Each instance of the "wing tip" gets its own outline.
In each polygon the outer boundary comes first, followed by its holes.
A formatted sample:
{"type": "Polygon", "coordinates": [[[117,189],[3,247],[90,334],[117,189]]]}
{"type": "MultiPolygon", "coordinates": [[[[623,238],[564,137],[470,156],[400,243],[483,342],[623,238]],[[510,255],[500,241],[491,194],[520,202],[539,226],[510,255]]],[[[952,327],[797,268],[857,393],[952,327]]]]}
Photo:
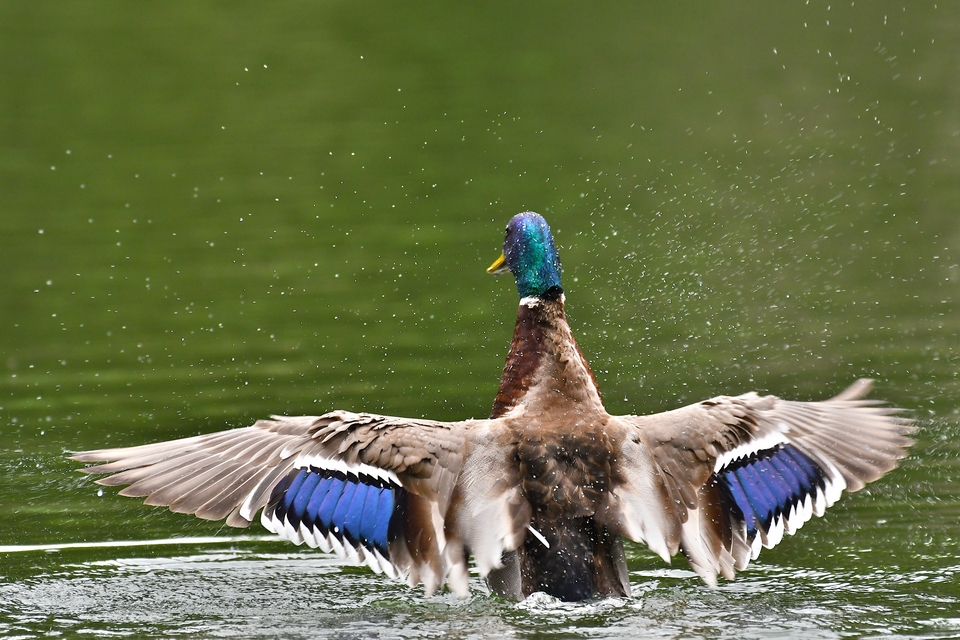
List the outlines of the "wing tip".
{"type": "Polygon", "coordinates": [[[95,475],[103,473],[100,469],[100,465],[92,465],[94,466],[89,466],[78,469],[75,471],[88,475],[95,475]]]}
{"type": "MultiPolygon", "coordinates": [[[[89,463],[104,462],[110,461],[110,458],[106,454],[111,450],[93,450],[89,451],[71,452],[66,458],[73,461],[89,463]]],[[[90,472],[86,470],[96,467],[86,467],[80,471],[90,472]]]]}
{"type": "Polygon", "coordinates": [[[874,380],[870,378],[860,378],[837,395],[829,400],[837,402],[861,400],[870,393],[874,385],[874,380]]]}

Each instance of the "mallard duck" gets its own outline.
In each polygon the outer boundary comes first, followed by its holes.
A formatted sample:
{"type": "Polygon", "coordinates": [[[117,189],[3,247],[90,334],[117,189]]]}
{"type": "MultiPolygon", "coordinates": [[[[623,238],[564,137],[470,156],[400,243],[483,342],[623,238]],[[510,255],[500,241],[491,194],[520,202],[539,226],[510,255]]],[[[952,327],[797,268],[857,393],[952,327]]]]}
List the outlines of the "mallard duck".
{"type": "Polygon", "coordinates": [[[566,321],[559,255],[546,220],[528,211],[509,220],[502,255],[487,269],[491,274],[513,273],[520,298],[515,328],[490,418],[445,422],[336,411],[317,417],[274,417],[247,427],[148,445],[76,453],[72,459],[98,464],[82,471],[105,475],[98,484],[125,487],[119,494],[237,527],[247,527],[258,517],[265,528],[294,543],[313,546],[423,588],[428,596],[445,584],[462,598],[468,594],[468,558],[496,594],[518,600],[539,591],[569,602],[631,593],[622,538],[645,544],[667,562],[680,551],[703,581],[714,586],[719,575],[730,580],[753,559],[833,504],[844,491],[855,492],[893,468],[909,445],[910,421],[898,416],[898,410],[864,398],[871,381],[861,379],[834,398],[820,402],[795,402],[753,393],[718,397],[661,414],[613,416],[605,410],[595,378],[566,321]]]}

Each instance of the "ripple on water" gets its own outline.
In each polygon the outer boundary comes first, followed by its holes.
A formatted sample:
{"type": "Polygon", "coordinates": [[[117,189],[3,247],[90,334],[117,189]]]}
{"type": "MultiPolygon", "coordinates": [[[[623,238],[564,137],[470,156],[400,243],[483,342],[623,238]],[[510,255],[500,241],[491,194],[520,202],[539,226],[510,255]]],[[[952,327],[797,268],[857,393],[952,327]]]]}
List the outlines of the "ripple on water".
{"type": "Polygon", "coordinates": [[[179,554],[157,553],[84,559],[75,556],[85,549],[37,558],[48,563],[36,576],[0,585],[0,634],[36,638],[53,628],[69,634],[144,636],[388,638],[509,636],[513,637],[650,638],[706,637],[727,638],[830,638],[866,634],[923,637],[947,637],[958,630],[955,562],[947,572],[816,570],[761,563],[740,575],[739,579],[710,589],[685,568],[645,568],[631,572],[633,596],[582,603],[566,603],[539,593],[518,604],[493,597],[477,577],[472,580],[471,596],[463,601],[446,592],[425,599],[422,589],[413,589],[362,568],[348,567],[330,556],[311,552],[272,553],[246,550],[240,546],[179,554]],[[915,604],[904,606],[906,596],[915,604]]]}

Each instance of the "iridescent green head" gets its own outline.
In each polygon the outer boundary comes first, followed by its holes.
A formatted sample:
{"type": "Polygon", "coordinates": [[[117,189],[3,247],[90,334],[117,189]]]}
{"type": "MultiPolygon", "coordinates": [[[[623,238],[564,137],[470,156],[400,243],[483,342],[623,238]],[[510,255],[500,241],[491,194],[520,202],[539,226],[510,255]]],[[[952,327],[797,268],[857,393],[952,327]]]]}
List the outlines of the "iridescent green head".
{"type": "Polygon", "coordinates": [[[533,212],[525,212],[512,217],[506,229],[503,253],[499,259],[486,270],[490,273],[495,274],[510,272],[514,275],[520,297],[558,298],[562,293],[561,280],[560,276],[561,268],[559,257],[549,226],[543,217],[533,212]]]}

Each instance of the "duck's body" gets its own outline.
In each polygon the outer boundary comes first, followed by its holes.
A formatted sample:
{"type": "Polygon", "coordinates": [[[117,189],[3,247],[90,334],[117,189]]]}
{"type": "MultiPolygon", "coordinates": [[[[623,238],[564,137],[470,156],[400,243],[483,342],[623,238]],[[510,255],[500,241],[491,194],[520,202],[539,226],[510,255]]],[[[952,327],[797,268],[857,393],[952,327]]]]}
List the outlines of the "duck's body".
{"type": "Polygon", "coordinates": [[[516,479],[530,509],[529,528],[521,546],[505,555],[504,566],[492,572],[489,581],[500,594],[517,599],[542,590],[569,601],[604,595],[628,595],[629,589],[621,537],[595,519],[614,478],[616,441],[610,434],[616,430],[603,406],[594,375],[578,347],[566,320],[562,293],[550,298],[525,298],[519,308],[517,322],[491,419],[501,419],[504,447],[516,470],[516,479]]]}
{"type": "Polygon", "coordinates": [[[863,398],[870,385],[862,380],[833,400],[801,404],[753,394],[718,398],[656,416],[612,416],[604,409],[595,378],[566,321],[559,263],[548,226],[539,215],[527,213],[510,220],[503,256],[489,271],[514,273],[522,300],[500,387],[489,419],[444,423],[337,411],[318,417],[276,418],[245,428],[146,446],[79,453],[76,460],[108,463],[84,469],[92,473],[116,473],[97,482],[127,486],[120,494],[147,497],[146,502],[237,526],[248,526],[260,509],[263,526],[292,541],[317,546],[433,591],[445,582],[460,595],[466,595],[469,555],[495,592],[516,600],[541,590],[568,601],[630,593],[621,537],[645,543],[666,560],[681,550],[699,575],[713,585],[718,574],[731,578],[760,552],[832,504],[844,489],[854,492],[892,468],[908,447],[909,422],[863,398]]]}

